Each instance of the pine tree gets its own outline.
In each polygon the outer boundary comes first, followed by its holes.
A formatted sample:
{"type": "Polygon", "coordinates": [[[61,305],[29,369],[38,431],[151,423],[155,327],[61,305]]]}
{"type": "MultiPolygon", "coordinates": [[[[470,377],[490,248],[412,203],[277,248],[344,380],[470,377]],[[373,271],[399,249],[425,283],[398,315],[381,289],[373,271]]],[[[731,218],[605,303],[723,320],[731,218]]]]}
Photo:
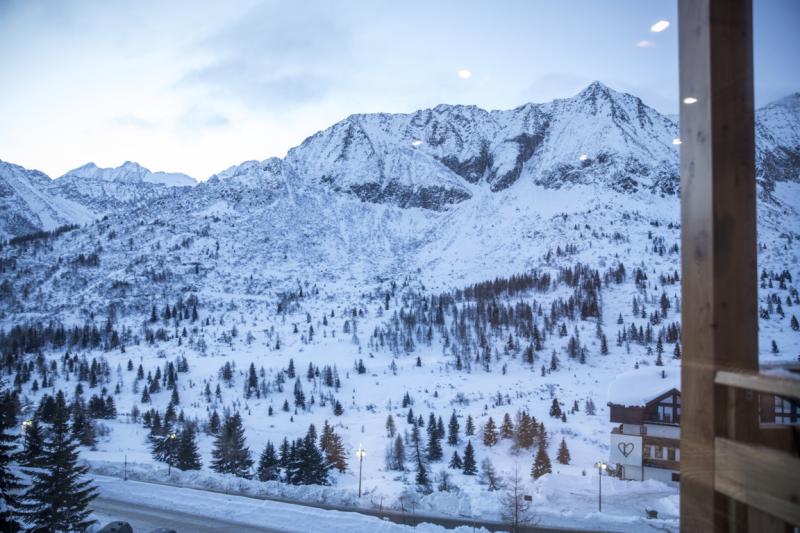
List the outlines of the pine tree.
{"type": "Polygon", "coordinates": [[[8,432],[16,425],[16,416],[12,405],[10,393],[5,393],[0,406],[0,531],[19,531],[19,526],[13,516],[17,506],[17,498],[13,495],[23,487],[21,481],[10,469],[17,436],[8,432]]]}
{"type": "Polygon", "coordinates": [[[473,436],[475,432],[475,428],[473,420],[470,414],[467,417],[465,429],[465,434],[468,436],[473,436]]]}
{"type": "Polygon", "coordinates": [[[448,465],[449,468],[459,470],[463,468],[463,461],[459,455],[457,450],[455,450],[448,465]]]}
{"type": "Polygon", "coordinates": [[[273,481],[279,479],[278,458],[272,442],[268,441],[260,457],[257,472],[257,476],[260,481],[273,481]]]}
{"type": "Polygon", "coordinates": [[[532,477],[536,479],[548,473],[552,473],[551,462],[546,450],[546,446],[540,445],[535,458],[531,473],[532,477]]]}
{"type": "Polygon", "coordinates": [[[501,437],[505,439],[512,438],[514,434],[514,429],[512,421],[510,415],[507,413],[505,413],[501,427],[500,432],[501,437]]]}
{"type": "Polygon", "coordinates": [[[325,485],[328,481],[328,468],[325,463],[323,456],[316,444],[316,431],[312,423],[304,439],[297,440],[296,445],[295,462],[294,464],[296,472],[293,476],[295,484],[309,485],[314,484],[325,485]]]}
{"type": "Polygon", "coordinates": [[[431,432],[429,429],[429,437],[427,450],[428,456],[428,461],[437,461],[441,460],[443,456],[443,452],[442,447],[440,441],[440,436],[435,424],[433,424],[433,429],[431,432]]]}
{"type": "Polygon", "coordinates": [[[560,444],[557,456],[557,461],[561,464],[568,465],[570,462],[571,456],[564,438],[562,436],[562,440],[560,444]]]}
{"type": "Polygon", "coordinates": [[[422,487],[427,487],[429,484],[429,480],[427,476],[427,471],[425,465],[424,452],[421,441],[420,428],[419,424],[414,424],[412,427],[411,441],[413,446],[413,459],[416,464],[417,470],[416,482],[422,487]]]}
{"type": "Polygon", "coordinates": [[[386,424],[387,436],[392,439],[395,435],[396,429],[394,418],[390,413],[387,417],[386,424]]]}
{"type": "Polygon", "coordinates": [[[180,434],[178,438],[177,449],[175,455],[175,460],[174,465],[179,469],[184,471],[189,470],[200,470],[202,466],[199,450],[196,442],[194,426],[188,424],[180,434]]]}
{"type": "Polygon", "coordinates": [[[32,483],[20,502],[20,515],[30,524],[48,531],[83,531],[95,522],[89,518],[92,512],[88,507],[97,494],[95,487],[91,485],[91,480],[80,480],[88,471],[88,466],[78,466],[78,443],[71,433],[69,426],[69,414],[63,394],[60,390],[56,395],[53,422],[44,446],[43,463],[48,467],[30,471],[32,483]]]}
{"type": "Polygon", "coordinates": [[[327,468],[334,468],[343,474],[347,470],[346,454],[343,442],[340,436],[336,434],[332,426],[325,420],[320,441],[320,449],[324,454],[327,468]]]}
{"type": "Polygon", "coordinates": [[[497,443],[497,433],[496,426],[491,416],[488,420],[484,426],[483,435],[483,441],[484,445],[491,447],[497,443]]]}
{"type": "Polygon", "coordinates": [[[247,447],[241,418],[238,412],[224,420],[222,428],[215,440],[214,447],[212,454],[213,459],[211,465],[213,470],[220,473],[230,473],[242,478],[250,478],[250,469],[253,465],[250,451],[247,447]]]}
{"type": "Polygon", "coordinates": [[[448,444],[452,446],[458,445],[459,441],[459,425],[455,411],[453,411],[448,424],[448,444]]]}
{"type": "Polygon", "coordinates": [[[790,322],[790,326],[792,330],[796,331],[800,331],[800,323],[795,315],[792,315],[790,322]]]}
{"type": "Polygon", "coordinates": [[[466,475],[475,475],[477,472],[477,465],[475,457],[474,449],[471,443],[469,439],[465,449],[463,461],[463,473],[466,475]]]}
{"type": "Polygon", "coordinates": [[[557,399],[558,398],[553,398],[553,399],[549,413],[551,417],[558,418],[560,418],[562,413],[561,410],[559,403],[557,399]]]}
{"type": "Polygon", "coordinates": [[[392,460],[393,458],[392,467],[393,470],[401,471],[405,470],[405,447],[402,439],[399,433],[395,438],[392,453],[392,460]]]}
{"type": "Polygon", "coordinates": [[[215,435],[219,432],[221,423],[220,418],[218,412],[214,410],[209,420],[208,429],[208,433],[215,435]]]}
{"type": "Polygon", "coordinates": [[[31,421],[23,426],[23,450],[19,453],[18,458],[21,465],[32,467],[38,467],[42,466],[44,442],[41,425],[35,416],[31,421]]]}

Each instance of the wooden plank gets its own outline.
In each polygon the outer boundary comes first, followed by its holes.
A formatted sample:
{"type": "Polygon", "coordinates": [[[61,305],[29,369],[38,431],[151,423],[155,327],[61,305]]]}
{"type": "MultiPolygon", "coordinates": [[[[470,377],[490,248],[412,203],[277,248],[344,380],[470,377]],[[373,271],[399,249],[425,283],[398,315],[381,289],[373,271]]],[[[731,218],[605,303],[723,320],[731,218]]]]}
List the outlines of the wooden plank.
{"type": "Polygon", "coordinates": [[[753,391],[775,394],[788,397],[796,398],[800,398],[800,379],[796,378],[781,376],[775,376],[754,372],[721,370],[716,373],[715,381],[717,384],[745,389],[753,391]]]}
{"type": "Polygon", "coordinates": [[[715,486],[718,491],[758,509],[800,527],[800,459],[789,454],[761,446],[744,444],[723,438],[717,438],[715,443],[717,466],[715,476],[715,486]]]}
{"type": "Polygon", "coordinates": [[[680,104],[682,260],[682,338],[683,344],[681,438],[681,530],[715,532],[747,529],[747,514],[714,490],[715,470],[714,439],[718,434],[745,441],[755,441],[758,427],[756,395],[741,390],[717,388],[714,383],[717,369],[758,370],[757,315],[753,81],[752,60],[752,9],[751,0],[679,0],[679,27],[680,99],[695,97],[694,104],[680,104]]]}

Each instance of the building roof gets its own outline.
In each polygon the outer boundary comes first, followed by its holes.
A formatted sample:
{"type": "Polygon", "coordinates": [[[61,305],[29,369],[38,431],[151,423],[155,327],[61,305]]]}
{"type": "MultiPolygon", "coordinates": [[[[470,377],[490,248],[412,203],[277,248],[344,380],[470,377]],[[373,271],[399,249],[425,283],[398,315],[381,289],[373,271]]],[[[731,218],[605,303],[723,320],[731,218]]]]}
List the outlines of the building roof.
{"type": "Polygon", "coordinates": [[[650,401],[674,389],[680,390],[681,383],[680,379],[680,367],[665,367],[652,366],[644,367],[619,374],[610,384],[608,390],[608,403],[625,406],[644,406],[650,401]]]}

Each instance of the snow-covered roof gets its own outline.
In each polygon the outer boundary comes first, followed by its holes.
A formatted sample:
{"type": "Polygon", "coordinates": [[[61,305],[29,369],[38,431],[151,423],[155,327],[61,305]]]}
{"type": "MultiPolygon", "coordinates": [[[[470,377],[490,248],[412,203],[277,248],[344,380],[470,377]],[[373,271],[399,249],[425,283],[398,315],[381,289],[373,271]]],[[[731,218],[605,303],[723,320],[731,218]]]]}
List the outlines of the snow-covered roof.
{"type": "Polygon", "coordinates": [[[673,389],[680,390],[680,367],[665,367],[654,366],[644,367],[619,374],[611,383],[608,390],[608,402],[613,404],[627,406],[644,406],[650,401],[673,389]]]}

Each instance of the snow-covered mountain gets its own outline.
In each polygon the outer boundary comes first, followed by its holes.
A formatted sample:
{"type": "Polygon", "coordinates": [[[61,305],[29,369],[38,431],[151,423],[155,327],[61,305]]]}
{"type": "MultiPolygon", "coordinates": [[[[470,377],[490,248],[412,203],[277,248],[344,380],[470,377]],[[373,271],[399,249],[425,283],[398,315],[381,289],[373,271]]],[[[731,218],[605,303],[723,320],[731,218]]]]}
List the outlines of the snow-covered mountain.
{"type": "MultiPolygon", "coordinates": [[[[227,181],[225,188],[234,195],[243,188],[252,191],[260,185],[323,189],[336,194],[346,194],[370,203],[441,210],[464,201],[484,190],[497,193],[522,180],[552,189],[593,184],[616,192],[631,193],[639,190],[662,194],[676,194],[679,183],[679,153],[672,141],[678,136],[677,124],[631,95],[615,91],[596,81],[575,96],[541,104],[528,103],[514,109],[488,111],[474,106],[442,105],[408,114],[363,114],[351,116],[315,134],[288,152],[287,158],[244,162],[214,175],[210,181],[227,181]]],[[[52,207],[56,198],[69,201],[66,208],[54,208],[57,221],[83,222],[88,214],[96,216],[148,202],[157,198],[185,195],[197,182],[186,174],[155,172],[128,161],[117,168],[99,168],[93,162],[71,171],[56,180],[26,179],[24,184],[7,190],[10,199],[18,190],[38,191],[52,207]]],[[[771,193],[777,181],[797,182],[800,163],[800,93],[765,106],[757,111],[757,170],[764,192],[771,193]]],[[[7,236],[48,227],[34,216],[8,208],[7,236]]],[[[22,195],[16,201],[28,205],[22,195]]]]}
{"type": "Polygon", "coordinates": [[[53,181],[50,188],[54,193],[83,205],[98,214],[133,206],[144,201],[151,201],[155,198],[174,193],[174,188],[195,186],[197,182],[192,178],[184,174],[178,173],[152,172],[138,164],[129,161],[116,168],[99,168],[93,162],[70,171],[53,181]]]}
{"type": "Polygon", "coordinates": [[[84,223],[93,220],[93,213],[84,206],[61,196],[50,192],[51,181],[48,176],[38,170],[31,170],[0,160],[0,223],[0,239],[11,236],[16,236],[42,230],[52,230],[59,226],[74,223],[84,223]]]}
{"type": "Polygon", "coordinates": [[[618,191],[642,189],[670,193],[676,192],[678,181],[678,150],[671,142],[677,135],[677,125],[633,96],[616,92],[597,81],[576,96],[543,104],[527,104],[508,111],[488,111],[472,106],[443,105],[409,114],[376,114],[354,115],[311,137],[289,152],[286,160],[302,176],[329,185],[336,190],[352,193],[363,200],[437,209],[469,198],[477,185],[495,192],[507,188],[521,178],[554,188],[570,184],[603,183],[618,191]]]}
{"type": "Polygon", "coordinates": [[[135,162],[127,161],[118,167],[112,168],[101,168],[91,162],[68,172],[58,179],[99,180],[109,182],[140,183],[150,183],[171,186],[193,186],[198,183],[191,177],[182,173],[152,172],[135,162]]]}
{"type": "MultiPolygon", "coordinates": [[[[212,413],[240,412],[252,450],[305,435],[307,425],[331,423],[349,450],[365,446],[364,485],[372,501],[407,510],[410,494],[417,509],[466,517],[500,518],[498,494],[457,469],[448,469],[459,490],[415,491],[417,463],[392,468],[380,455],[391,448],[387,418],[397,426],[397,435],[414,434],[410,413],[452,415],[462,427],[442,458],[427,457],[430,475],[441,476],[452,454],[470,442],[480,463],[486,458],[505,476],[518,465],[547,525],[588,524],[637,532],[655,523],[642,517],[642,509],[658,509],[662,527],[677,527],[677,493],[672,486],[612,479],[614,500],[599,524],[592,464],[609,454],[608,386],[622,372],[661,366],[673,376],[680,372],[680,229],[676,124],[634,98],[595,83],[573,98],[501,111],[444,105],[411,114],[354,115],[311,137],[284,157],[242,162],[193,187],[169,187],[88,167],[57,180],[4,163],[0,170],[4,190],[2,219],[8,234],[22,233],[18,219],[35,229],[50,212],[72,221],[67,205],[90,210],[92,221],[57,234],[20,239],[0,248],[0,343],[5,342],[7,371],[27,411],[56,390],[112,397],[118,415],[103,415],[95,447],[81,450],[96,472],[133,471],[161,479],[167,467],[150,453],[148,434],[135,413],[171,412],[196,425],[205,472],[172,475],[221,487],[223,478],[207,469],[213,444],[212,413]],[[523,411],[535,416],[548,437],[535,446],[517,447],[512,438],[486,439],[486,426],[508,418],[518,428],[523,411]],[[553,457],[563,440],[572,457],[535,481],[528,475],[537,445],[553,457]]],[[[758,111],[758,170],[762,191],[758,201],[760,358],[770,364],[798,360],[800,335],[796,330],[800,255],[800,185],[792,156],[797,153],[797,99],[793,97],[758,111]]],[[[332,474],[332,486],[321,491],[270,480],[272,493],[347,502],[359,482],[352,458],[350,471],[332,474]]]]}
{"type": "Polygon", "coordinates": [[[26,169],[20,166],[0,161],[0,196],[4,205],[3,214],[0,218],[0,238],[17,236],[41,230],[51,230],[60,225],[85,223],[110,211],[131,208],[140,203],[173,193],[181,188],[194,186],[198,183],[186,174],[178,173],[152,172],[138,164],[129,161],[116,168],[99,168],[93,162],[70,171],[54,180],[39,171],[26,169]]]}
{"type": "Polygon", "coordinates": [[[757,111],[756,130],[756,155],[760,181],[766,191],[770,192],[774,190],[776,182],[783,181],[796,182],[800,181],[800,93],[795,93],[782,99],[767,105],[757,111]]]}

